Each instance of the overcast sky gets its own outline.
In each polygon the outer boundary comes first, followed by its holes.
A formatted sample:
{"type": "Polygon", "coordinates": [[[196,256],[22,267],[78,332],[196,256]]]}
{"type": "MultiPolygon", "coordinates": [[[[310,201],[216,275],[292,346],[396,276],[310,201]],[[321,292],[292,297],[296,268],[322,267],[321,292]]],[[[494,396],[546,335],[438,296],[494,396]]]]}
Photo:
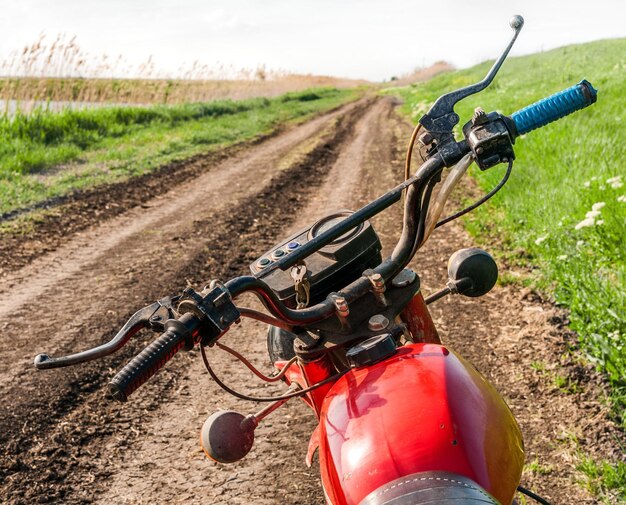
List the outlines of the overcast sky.
{"type": "Polygon", "coordinates": [[[577,42],[626,36],[626,0],[523,0],[343,0],[0,0],[0,60],[6,59],[11,52],[33,42],[44,32],[50,41],[58,34],[76,35],[79,46],[91,54],[123,55],[132,64],[142,63],[152,54],[158,68],[173,72],[183,64],[196,60],[213,65],[218,62],[237,67],[255,67],[263,63],[269,68],[298,72],[382,80],[444,59],[459,67],[468,66],[498,55],[510,37],[509,19],[512,14],[523,14],[526,23],[512,54],[525,54],[577,42]]]}

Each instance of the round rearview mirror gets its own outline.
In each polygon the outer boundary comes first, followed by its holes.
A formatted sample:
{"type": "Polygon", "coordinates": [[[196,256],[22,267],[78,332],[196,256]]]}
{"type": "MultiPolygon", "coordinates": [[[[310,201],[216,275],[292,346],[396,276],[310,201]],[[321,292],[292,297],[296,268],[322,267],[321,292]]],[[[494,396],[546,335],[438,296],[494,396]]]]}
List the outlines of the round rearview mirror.
{"type": "Polygon", "coordinates": [[[456,251],[450,258],[448,264],[448,275],[451,281],[453,281],[458,290],[459,294],[471,297],[478,297],[483,295],[490,291],[496,283],[498,276],[498,269],[495,261],[490,254],[479,248],[467,248],[456,251]]]}
{"type": "Polygon", "coordinates": [[[236,411],[220,411],[211,415],[204,423],[201,434],[201,444],[205,454],[215,461],[222,463],[232,463],[238,461],[248,454],[253,445],[256,423],[253,416],[245,417],[236,411]]]}

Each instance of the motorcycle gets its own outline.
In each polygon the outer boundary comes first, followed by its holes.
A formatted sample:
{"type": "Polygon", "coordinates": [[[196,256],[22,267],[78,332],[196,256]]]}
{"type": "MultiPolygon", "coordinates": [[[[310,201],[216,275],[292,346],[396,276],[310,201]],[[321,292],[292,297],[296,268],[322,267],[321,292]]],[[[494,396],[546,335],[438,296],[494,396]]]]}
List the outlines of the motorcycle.
{"type": "Polygon", "coordinates": [[[466,361],[441,342],[427,307],[449,293],[477,297],[489,292],[499,278],[496,263],[488,253],[476,247],[455,252],[448,262],[449,281],[444,289],[424,298],[418,275],[406,266],[435,229],[484,203],[506,183],[515,159],[513,147],[516,138],[596,102],[597,92],[586,80],[510,115],[478,109],[462,129],[463,139],[457,142],[453,130],[460,119],[453,108],[461,100],[488,87],[499,70],[524,24],[520,15],[509,22],[514,31],[511,41],[482,81],[441,96],[419,121],[408,146],[405,181],[359,210],[334,213],[278,243],[249,266],[252,273],[223,282],[214,280],[200,292],[188,287],[179,296],[166,297],[136,312],[108,344],[57,359],[41,353],[34,359],[37,369],[59,368],[101,358],[120,350],[142,327],[164,332],[110,380],[110,397],[122,403],[181,350],[199,346],[206,369],[218,385],[237,398],[269,404],[256,414],[246,416],[234,411],[221,411],[209,416],[202,429],[201,444],[207,456],[223,464],[238,461],[250,451],[258,423],[290,399],[298,397],[308,404],[319,422],[309,442],[307,465],[318,449],[323,491],[329,505],[392,505],[437,503],[512,504],[518,490],[542,503],[547,502],[519,485],[524,461],[524,446],[519,426],[498,391],[466,361]],[[209,361],[207,347],[229,351],[263,381],[286,383],[286,393],[272,397],[255,397],[235,391],[218,377],[209,361]],[[219,339],[245,316],[268,324],[268,352],[277,372],[267,377],[236,351],[221,343],[219,339]],[[509,165],[501,182],[475,204],[441,220],[447,197],[473,162],[483,171],[503,162],[509,165]],[[383,260],[381,243],[369,219],[405,197],[402,235],[390,256],[383,260]],[[236,305],[242,293],[255,293],[268,311],[264,312],[236,305]],[[416,147],[422,162],[413,176],[410,169],[416,147]],[[442,183],[442,173],[450,169],[442,183]]]}

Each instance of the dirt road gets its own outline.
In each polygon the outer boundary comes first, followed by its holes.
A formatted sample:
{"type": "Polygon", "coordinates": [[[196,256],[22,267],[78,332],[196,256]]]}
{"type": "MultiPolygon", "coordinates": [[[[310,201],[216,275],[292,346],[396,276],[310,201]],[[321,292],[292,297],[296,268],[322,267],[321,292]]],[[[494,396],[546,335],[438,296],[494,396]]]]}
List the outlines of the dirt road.
{"type": "MultiPolygon", "coordinates": [[[[12,237],[0,249],[0,329],[0,393],[4,403],[0,415],[0,501],[15,504],[46,503],[192,503],[323,504],[315,466],[308,470],[302,461],[315,420],[304,405],[294,400],[265,420],[257,431],[257,443],[245,461],[223,467],[204,458],[197,440],[204,419],[217,409],[228,408],[251,414],[257,407],[228,397],[209,380],[196,353],[181,354],[122,406],[104,399],[104,386],[118,368],[150,340],[145,333],[119,355],[76,368],[37,373],[31,363],[38,352],[60,355],[106,342],[136,309],[189,284],[200,287],[213,278],[225,279],[245,272],[249,263],[292,229],[309,224],[332,210],[358,207],[401,179],[401,150],[409,128],[395,114],[393,100],[367,98],[247,147],[235,149],[223,156],[202,157],[165,169],[148,181],[82,195],[48,218],[36,234],[12,237]]],[[[557,503],[596,503],[575,481],[579,477],[574,468],[580,451],[605,458],[617,453],[617,433],[600,401],[602,382],[587,369],[565,362],[562,355],[572,338],[565,326],[565,315],[530,292],[507,285],[478,300],[445,299],[432,310],[445,341],[475,364],[502,392],[522,426],[529,455],[524,482],[557,503]],[[555,374],[572,378],[578,386],[568,393],[554,385],[555,374]]],[[[439,231],[414,262],[428,293],[444,283],[446,258],[455,250],[472,242],[457,224],[439,231]]],[[[268,371],[263,327],[247,322],[227,335],[227,341],[268,371]]],[[[212,360],[228,381],[250,391],[269,393],[277,389],[258,384],[228,357],[216,353],[212,360]]],[[[396,242],[400,226],[400,209],[394,207],[373,222],[387,250],[396,242]]]]}

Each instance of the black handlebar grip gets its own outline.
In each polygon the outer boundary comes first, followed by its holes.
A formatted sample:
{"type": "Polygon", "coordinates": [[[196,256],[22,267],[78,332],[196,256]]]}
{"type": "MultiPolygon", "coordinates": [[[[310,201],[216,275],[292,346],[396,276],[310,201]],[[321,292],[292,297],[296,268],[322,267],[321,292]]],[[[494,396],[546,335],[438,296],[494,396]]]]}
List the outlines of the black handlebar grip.
{"type": "Polygon", "coordinates": [[[160,369],[180,350],[186,345],[186,333],[177,331],[175,326],[170,328],[135,357],[109,382],[109,392],[114,399],[121,402],[126,402],[129,396],[142,385],[160,369]]]}

